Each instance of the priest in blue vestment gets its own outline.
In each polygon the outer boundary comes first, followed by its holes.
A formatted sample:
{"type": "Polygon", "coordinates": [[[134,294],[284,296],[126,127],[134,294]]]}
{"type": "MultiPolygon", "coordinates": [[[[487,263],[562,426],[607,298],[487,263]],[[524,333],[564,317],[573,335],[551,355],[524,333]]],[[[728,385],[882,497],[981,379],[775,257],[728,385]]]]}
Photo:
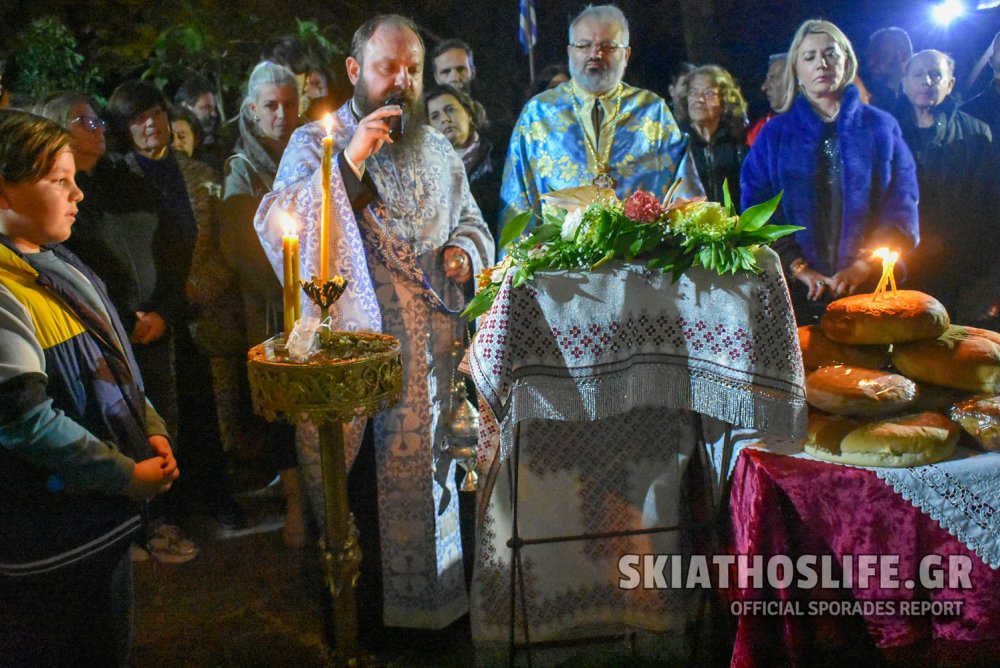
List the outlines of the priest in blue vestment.
{"type": "Polygon", "coordinates": [[[554,190],[587,185],[613,188],[620,199],[641,188],[663,198],[678,177],[683,179],[675,194],[687,197],[704,194],[693,163],[687,156],[687,138],[679,129],[665,101],[653,92],[625,84],[622,79],[630,54],[628,22],[618,7],[602,4],[584,9],[570,24],[568,52],[571,80],[539,94],[526,104],[513,131],[505,165],[501,194],[501,227],[518,212],[529,210],[541,214],[541,195],[554,190]]]}

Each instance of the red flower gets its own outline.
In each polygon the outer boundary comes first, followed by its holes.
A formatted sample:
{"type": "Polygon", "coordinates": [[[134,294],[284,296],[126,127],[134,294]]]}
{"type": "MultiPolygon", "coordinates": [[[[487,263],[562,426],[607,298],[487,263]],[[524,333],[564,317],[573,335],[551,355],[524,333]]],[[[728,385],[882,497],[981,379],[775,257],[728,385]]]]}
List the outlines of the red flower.
{"type": "Polygon", "coordinates": [[[625,216],[632,220],[647,223],[654,223],[662,216],[664,210],[657,198],[648,191],[638,190],[631,195],[624,201],[623,210],[625,216]]]}

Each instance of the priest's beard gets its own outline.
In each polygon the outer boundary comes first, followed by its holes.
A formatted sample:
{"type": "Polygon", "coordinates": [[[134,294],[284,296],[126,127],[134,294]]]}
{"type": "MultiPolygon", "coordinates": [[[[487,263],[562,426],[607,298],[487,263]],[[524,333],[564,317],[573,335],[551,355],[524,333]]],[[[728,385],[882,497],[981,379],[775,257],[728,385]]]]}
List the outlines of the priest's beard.
{"type": "Polygon", "coordinates": [[[608,63],[600,59],[589,59],[583,63],[583,67],[578,67],[571,58],[569,65],[571,77],[578,85],[592,95],[602,95],[608,93],[622,80],[626,65],[626,60],[622,57],[618,57],[608,63]],[[588,68],[587,64],[592,64],[594,68],[588,68]]]}
{"type": "Polygon", "coordinates": [[[353,99],[355,107],[360,111],[361,118],[384,106],[385,98],[396,96],[404,99],[403,110],[403,123],[404,131],[402,137],[396,140],[391,144],[386,144],[382,150],[388,150],[391,155],[396,156],[402,152],[407,151],[418,145],[419,138],[423,133],[419,131],[426,121],[422,94],[417,97],[398,90],[390,90],[383,99],[372,99],[362,76],[358,78],[354,91],[353,99]]]}

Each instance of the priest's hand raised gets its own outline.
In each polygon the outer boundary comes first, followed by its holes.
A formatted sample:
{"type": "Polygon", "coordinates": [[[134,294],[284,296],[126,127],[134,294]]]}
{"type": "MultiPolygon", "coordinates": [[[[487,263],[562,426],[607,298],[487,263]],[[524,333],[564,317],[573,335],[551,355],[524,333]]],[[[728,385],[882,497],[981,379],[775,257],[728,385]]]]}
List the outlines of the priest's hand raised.
{"type": "Polygon", "coordinates": [[[346,155],[354,165],[361,166],[364,161],[381,149],[384,143],[394,143],[390,137],[390,120],[402,116],[402,108],[397,105],[388,105],[380,108],[361,119],[345,151],[346,155]]]}

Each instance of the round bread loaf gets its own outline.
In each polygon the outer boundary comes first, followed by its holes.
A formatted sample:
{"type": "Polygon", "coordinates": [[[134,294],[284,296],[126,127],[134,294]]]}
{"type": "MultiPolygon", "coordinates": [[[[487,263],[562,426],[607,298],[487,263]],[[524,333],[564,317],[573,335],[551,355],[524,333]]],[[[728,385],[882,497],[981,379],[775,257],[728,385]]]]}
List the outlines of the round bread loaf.
{"type": "Polygon", "coordinates": [[[815,370],[806,377],[806,399],[811,406],[832,414],[866,417],[878,417],[900,412],[912,406],[917,400],[917,387],[914,382],[898,374],[850,366],[829,366],[815,370]]]}
{"type": "Polygon", "coordinates": [[[864,425],[847,434],[841,441],[841,456],[855,465],[899,467],[916,466],[941,461],[953,454],[960,434],[960,428],[945,416],[935,412],[924,412],[889,419],[864,425]]]}
{"type": "Polygon", "coordinates": [[[840,445],[844,436],[859,427],[862,423],[851,418],[823,413],[810,409],[808,416],[807,438],[804,446],[805,452],[819,456],[815,452],[820,451],[829,456],[839,456],[841,451],[840,445]]]}
{"type": "Polygon", "coordinates": [[[1000,394],[1000,334],[987,330],[972,327],[950,326],[945,333],[935,339],[915,342],[893,347],[892,363],[901,372],[912,379],[976,393],[1000,394]]]}
{"type": "Polygon", "coordinates": [[[987,397],[973,397],[957,403],[949,411],[950,418],[961,426],[981,449],[989,451],[1000,451],[1000,396],[991,396],[987,397]]]}
{"type": "Polygon", "coordinates": [[[846,297],[830,303],[820,321],[823,331],[834,341],[856,345],[889,344],[932,339],[944,333],[950,322],[947,312],[941,303],[931,296],[919,291],[901,290],[894,293],[886,293],[875,297],[871,294],[863,294],[846,297]]]}
{"type": "Polygon", "coordinates": [[[832,341],[818,324],[798,327],[798,334],[802,355],[804,368],[810,370],[826,366],[845,365],[876,369],[886,366],[889,358],[887,346],[852,346],[832,341]]]}
{"type": "MultiPolygon", "coordinates": [[[[818,459],[855,466],[900,467],[917,466],[941,461],[953,455],[959,436],[960,428],[941,413],[923,412],[889,419],[852,427],[850,419],[829,415],[817,425],[815,438],[811,435],[804,447],[805,451],[818,459]]],[[[810,418],[810,431],[813,432],[813,422],[810,418]]]]}

